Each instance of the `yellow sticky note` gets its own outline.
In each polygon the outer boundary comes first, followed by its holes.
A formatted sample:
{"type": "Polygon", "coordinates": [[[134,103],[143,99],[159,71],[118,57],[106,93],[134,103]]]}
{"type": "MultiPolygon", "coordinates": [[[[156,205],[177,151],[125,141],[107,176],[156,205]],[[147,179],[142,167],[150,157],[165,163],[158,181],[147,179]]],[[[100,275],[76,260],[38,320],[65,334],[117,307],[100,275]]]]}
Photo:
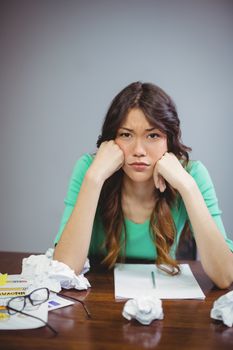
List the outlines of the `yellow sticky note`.
{"type": "Polygon", "coordinates": [[[4,286],[7,282],[7,280],[8,274],[0,274],[0,286],[4,286]]]}

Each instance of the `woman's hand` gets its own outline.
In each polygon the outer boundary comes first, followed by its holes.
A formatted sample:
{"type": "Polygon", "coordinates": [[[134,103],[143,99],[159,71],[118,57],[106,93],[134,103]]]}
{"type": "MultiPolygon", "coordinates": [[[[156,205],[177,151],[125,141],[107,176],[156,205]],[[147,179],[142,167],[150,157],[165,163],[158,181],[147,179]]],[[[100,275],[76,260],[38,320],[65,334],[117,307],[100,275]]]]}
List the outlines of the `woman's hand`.
{"type": "Polygon", "coordinates": [[[99,148],[92,164],[88,171],[89,173],[92,172],[96,178],[104,182],[107,178],[108,178],[122,167],[124,163],[124,156],[123,152],[119,146],[112,140],[110,141],[106,141],[101,144],[99,148]]]}
{"type": "Polygon", "coordinates": [[[180,192],[182,186],[185,186],[186,183],[187,185],[190,179],[190,176],[186,170],[185,170],[180,162],[176,156],[172,153],[170,153],[166,152],[157,162],[154,169],[154,177],[155,187],[161,191],[159,192],[164,192],[166,188],[165,180],[174,188],[176,189],[180,192]]]}

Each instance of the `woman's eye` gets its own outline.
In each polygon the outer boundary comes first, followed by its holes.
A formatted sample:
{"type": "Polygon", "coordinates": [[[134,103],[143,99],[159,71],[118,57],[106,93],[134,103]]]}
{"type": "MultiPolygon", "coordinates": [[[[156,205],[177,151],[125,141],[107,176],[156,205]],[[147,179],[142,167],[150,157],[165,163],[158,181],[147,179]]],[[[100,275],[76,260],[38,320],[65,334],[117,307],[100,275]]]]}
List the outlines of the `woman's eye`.
{"type": "Polygon", "coordinates": [[[120,133],[119,136],[123,138],[130,138],[131,134],[126,132],[122,133],[120,133]]]}
{"type": "Polygon", "coordinates": [[[155,133],[152,133],[148,135],[148,138],[153,139],[155,139],[159,137],[159,134],[155,133]]]}

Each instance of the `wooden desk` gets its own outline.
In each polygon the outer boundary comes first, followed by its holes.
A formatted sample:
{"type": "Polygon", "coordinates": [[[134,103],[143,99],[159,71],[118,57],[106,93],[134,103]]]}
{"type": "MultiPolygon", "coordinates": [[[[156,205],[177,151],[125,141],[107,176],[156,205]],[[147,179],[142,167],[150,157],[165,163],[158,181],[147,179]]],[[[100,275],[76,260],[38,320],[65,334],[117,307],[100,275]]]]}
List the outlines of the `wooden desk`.
{"type": "MultiPolygon", "coordinates": [[[[55,338],[50,330],[45,327],[33,330],[9,331],[0,331],[0,349],[4,350],[13,349],[21,350],[28,349],[32,350],[37,349],[63,350],[76,349],[106,349],[110,350],[133,349],[179,349],[212,349],[233,349],[233,328],[228,328],[221,323],[212,320],[209,315],[214,300],[229,290],[218,290],[206,276],[203,271],[199,262],[190,262],[191,267],[206,296],[205,300],[199,300],[163,301],[163,307],[165,316],[164,320],[154,322],[149,326],[143,326],[135,321],[129,322],[123,318],[121,314],[124,303],[114,301],[114,284],[112,272],[89,272],[88,278],[92,286],[87,292],[67,291],[68,295],[78,297],[86,302],[93,319],[87,319],[82,306],[77,303],[73,306],[49,312],[49,322],[59,333],[55,338]]],[[[21,264],[22,258],[29,255],[20,253],[2,253],[0,255],[0,272],[12,274],[21,272],[21,264]]]]}

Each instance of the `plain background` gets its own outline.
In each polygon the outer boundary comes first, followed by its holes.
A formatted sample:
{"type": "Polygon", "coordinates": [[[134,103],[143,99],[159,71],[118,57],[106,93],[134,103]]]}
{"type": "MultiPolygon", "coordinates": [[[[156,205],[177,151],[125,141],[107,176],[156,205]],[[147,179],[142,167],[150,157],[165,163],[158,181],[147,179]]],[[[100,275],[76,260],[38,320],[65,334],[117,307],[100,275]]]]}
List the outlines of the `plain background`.
{"type": "Polygon", "coordinates": [[[223,220],[229,237],[233,238],[232,225],[232,126],[233,97],[232,92],[233,70],[233,2],[229,0],[163,0],[159,1],[139,0],[108,0],[78,1],[60,0],[34,1],[8,0],[0,2],[0,76],[1,82],[0,107],[0,159],[1,163],[0,190],[0,250],[43,252],[53,244],[64,207],[63,202],[75,160],[85,152],[93,152],[105,113],[113,97],[126,85],[137,80],[152,82],[162,87],[176,102],[181,122],[184,143],[194,148],[190,158],[200,160],[207,166],[215,185],[220,207],[223,211],[223,220]]]}

